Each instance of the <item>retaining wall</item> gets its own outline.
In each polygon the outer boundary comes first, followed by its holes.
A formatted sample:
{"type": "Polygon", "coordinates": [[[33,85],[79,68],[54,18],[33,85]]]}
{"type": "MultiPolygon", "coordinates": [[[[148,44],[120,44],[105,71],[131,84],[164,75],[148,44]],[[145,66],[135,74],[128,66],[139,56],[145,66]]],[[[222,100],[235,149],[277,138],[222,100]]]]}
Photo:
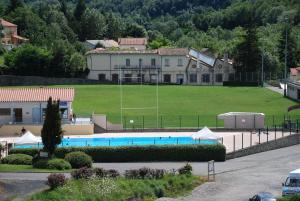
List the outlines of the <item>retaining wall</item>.
{"type": "Polygon", "coordinates": [[[230,159],[241,157],[249,155],[258,153],[272,150],[286,147],[296,145],[300,143],[300,134],[294,134],[279,139],[263,143],[249,147],[232,152],[227,154],[226,157],[227,160],[230,159]]]}

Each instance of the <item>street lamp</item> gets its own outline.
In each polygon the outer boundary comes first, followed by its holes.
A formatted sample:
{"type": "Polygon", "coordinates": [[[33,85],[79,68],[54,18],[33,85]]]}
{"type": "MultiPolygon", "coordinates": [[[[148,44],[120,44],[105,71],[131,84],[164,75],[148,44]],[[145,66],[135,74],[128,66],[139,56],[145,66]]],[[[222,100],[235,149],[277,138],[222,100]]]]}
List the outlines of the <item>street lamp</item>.
{"type": "Polygon", "coordinates": [[[284,97],[286,97],[287,83],[287,50],[288,46],[287,41],[287,22],[288,18],[286,16],[285,19],[285,23],[286,21],[285,28],[285,61],[284,76],[284,97]]]}

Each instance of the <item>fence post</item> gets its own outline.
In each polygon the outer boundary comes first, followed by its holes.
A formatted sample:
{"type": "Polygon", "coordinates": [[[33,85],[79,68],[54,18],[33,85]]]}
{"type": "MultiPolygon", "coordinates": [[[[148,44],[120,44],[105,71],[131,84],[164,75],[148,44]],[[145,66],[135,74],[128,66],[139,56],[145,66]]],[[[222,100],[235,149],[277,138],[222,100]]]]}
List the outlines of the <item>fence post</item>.
{"type": "Polygon", "coordinates": [[[289,126],[289,131],[291,136],[291,123],[289,126]]]}
{"type": "Polygon", "coordinates": [[[218,120],[216,115],[215,119],[216,117],[216,130],[218,127],[218,120]]]}
{"type": "Polygon", "coordinates": [[[198,120],[197,124],[198,122],[198,130],[200,126],[200,119],[199,114],[197,118],[198,118],[197,122],[198,120]]]}
{"type": "Polygon", "coordinates": [[[284,137],[284,124],[282,124],[282,137],[284,137]]]}
{"type": "Polygon", "coordinates": [[[125,131],[127,127],[126,124],[126,116],[124,116],[124,125],[125,131]]]}
{"type": "Polygon", "coordinates": [[[268,125],[267,128],[267,144],[268,142],[268,135],[269,137],[268,129],[268,125]]]}
{"type": "Polygon", "coordinates": [[[160,120],[161,124],[161,128],[163,128],[163,119],[162,114],[160,120]]]}
{"type": "Polygon", "coordinates": [[[233,152],[235,152],[235,135],[233,135],[233,152]]]}
{"type": "Polygon", "coordinates": [[[179,126],[181,130],[181,114],[179,117],[179,126]]]}
{"type": "Polygon", "coordinates": [[[223,136],[221,139],[221,143],[223,144],[223,136]]]}
{"type": "Polygon", "coordinates": [[[277,131],[276,126],[275,124],[275,142],[277,137],[276,136],[276,129],[277,131]]]}
{"type": "Polygon", "coordinates": [[[259,143],[260,145],[261,134],[261,130],[259,128],[259,143]]]}
{"type": "Polygon", "coordinates": [[[273,127],[274,129],[275,125],[275,122],[274,115],[272,115],[273,127]]]}
{"type": "Polygon", "coordinates": [[[142,128],[144,131],[144,116],[142,116],[142,128]]]}
{"type": "Polygon", "coordinates": [[[236,114],[235,116],[235,130],[236,128],[236,114]]]}
{"type": "Polygon", "coordinates": [[[252,145],[252,132],[250,132],[250,148],[252,145]]]}
{"type": "Polygon", "coordinates": [[[243,147],[243,142],[244,134],[242,132],[242,150],[244,146],[243,147]]]}
{"type": "Polygon", "coordinates": [[[296,121],[296,132],[298,135],[298,118],[296,121]]]}

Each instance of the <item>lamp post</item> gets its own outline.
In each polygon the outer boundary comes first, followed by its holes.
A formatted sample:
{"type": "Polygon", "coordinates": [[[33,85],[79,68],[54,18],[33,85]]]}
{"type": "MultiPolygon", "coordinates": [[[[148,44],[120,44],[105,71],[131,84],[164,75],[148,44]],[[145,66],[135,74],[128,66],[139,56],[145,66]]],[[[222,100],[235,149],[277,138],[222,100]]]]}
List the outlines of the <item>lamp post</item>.
{"type": "Polygon", "coordinates": [[[261,87],[264,87],[264,52],[262,49],[262,56],[261,54],[262,61],[261,72],[262,70],[261,75],[261,87]]]}
{"type": "MultiPolygon", "coordinates": [[[[286,90],[287,86],[287,53],[288,55],[287,50],[288,46],[287,41],[287,23],[285,26],[285,61],[284,76],[284,97],[286,97],[286,96],[287,91],[286,93],[287,88],[286,90]]],[[[289,18],[285,18],[286,24],[288,19],[289,18]]]]}

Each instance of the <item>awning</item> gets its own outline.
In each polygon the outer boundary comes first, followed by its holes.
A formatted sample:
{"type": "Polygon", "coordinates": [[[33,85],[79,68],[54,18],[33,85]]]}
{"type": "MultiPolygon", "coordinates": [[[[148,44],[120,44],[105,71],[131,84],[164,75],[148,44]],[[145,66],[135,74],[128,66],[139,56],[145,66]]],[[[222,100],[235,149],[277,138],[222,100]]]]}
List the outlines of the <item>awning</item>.
{"type": "Polygon", "coordinates": [[[219,137],[208,128],[206,127],[205,127],[199,131],[196,133],[194,133],[191,137],[195,140],[197,139],[200,140],[198,139],[203,140],[220,140],[221,138],[219,137]]]}
{"type": "Polygon", "coordinates": [[[36,144],[42,142],[40,137],[37,137],[33,135],[30,131],[27,131],[26,133],[15,141],[15,144],[36,144]]]}

